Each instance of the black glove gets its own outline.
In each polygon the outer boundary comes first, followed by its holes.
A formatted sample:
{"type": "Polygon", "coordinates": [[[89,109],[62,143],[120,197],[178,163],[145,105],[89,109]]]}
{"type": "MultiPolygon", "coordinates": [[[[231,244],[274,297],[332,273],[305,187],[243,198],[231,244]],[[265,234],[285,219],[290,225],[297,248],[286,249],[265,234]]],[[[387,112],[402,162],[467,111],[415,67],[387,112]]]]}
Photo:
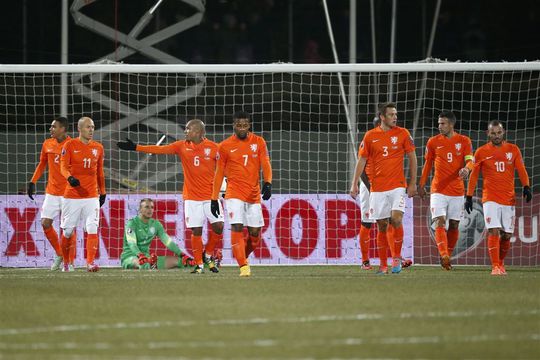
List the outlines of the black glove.
{"type": "Polygon", "coordinates": [[[270,199],[271,196],[272,184],[268,182],[265,182],[262,189],[262,198],[263,200],[267,200],[270,199]]]}
{"type": "Polygon", "coordinates": [[[525,186],[523,189],[523,198],[525,198],[527,203],[531,201],[532,197],[532,193],[529,186],[525,186]]]}
{"type": "Polygon", "coordinates": [[[35,193],[35,184],[31,182],[29,182],[27,186],[27,193],[29,197],[33,200],[34,200],[33,196],[35,193]]]}
{"type": "Polygon", "coordinates": [[[219,205],[218,200],[211,200],[211,212],[214,217],[218,218],[220,214],[219,205]]]}
{"type": "Polygon", "coordinates": [[[470,214],[473,209],[473,207],[472,196],[466,196],[466,198],[465,202],[464,207],[468,214],[470,214]]]}
{"type": "Polygon", "coordinates": [[[128,138],[126,138],[126,141],[122,141],[118,142],[117,143],[118,148],[125,150],[135,151],[137,146],[137,144],[136,144],[128,138]]]}
{"type": "Polygon", "coordinates": [[[99,202],[101,208],[105,202],[106,196],[106,194],[103,194],[99,196],[99,202]]]}
{"type": "Polygon", "coordinates": [[[72,187],[76,187],[80,185],[80,181],[76,178],[72,176],[69,176],[67,180],[72,187]]]}

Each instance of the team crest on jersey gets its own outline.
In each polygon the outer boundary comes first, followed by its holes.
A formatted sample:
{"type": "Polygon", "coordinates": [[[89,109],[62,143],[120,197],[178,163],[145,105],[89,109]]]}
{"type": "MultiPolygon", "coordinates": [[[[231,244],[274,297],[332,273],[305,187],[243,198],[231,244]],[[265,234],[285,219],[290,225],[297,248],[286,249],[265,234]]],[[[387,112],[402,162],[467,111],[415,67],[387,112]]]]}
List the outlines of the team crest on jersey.
{"type": "Polygon", "coordinates": [[[250,147],[250,149],[254,152],[258,151],[257,150],[257,144],[251,144],[250,147]]]}
{"type": "Polygon", "coordinates": [[[393,145],[397,144],[398,138],[397,136],[392,136],[390,139],[392,144],[395,144],[393,145]]]}
{"type": "Polygon", "coordinates": [[[462,143],[456,143],[455,146],[456,150],[459,151],[460,151],[461,147],[462,147],[461,144],[462,143]]]}
{"type": "Polygon", "coordinates": [[[204,148],[204,153],[207,158],[210,154],[211,150],[210,148],[209,148],[204,148]]]}
{"type": "Polygon", "coordinates": [[[97,157],[98,151],[97,149],[92,149],[92,153],[94,157],[97,157]]]}
{"type": "Polygon", "coordinates": [[[509,162],[510,160],[511,162],[513,155],[511,152],[507,152],[506,154],[506,158],[509,162]]]}

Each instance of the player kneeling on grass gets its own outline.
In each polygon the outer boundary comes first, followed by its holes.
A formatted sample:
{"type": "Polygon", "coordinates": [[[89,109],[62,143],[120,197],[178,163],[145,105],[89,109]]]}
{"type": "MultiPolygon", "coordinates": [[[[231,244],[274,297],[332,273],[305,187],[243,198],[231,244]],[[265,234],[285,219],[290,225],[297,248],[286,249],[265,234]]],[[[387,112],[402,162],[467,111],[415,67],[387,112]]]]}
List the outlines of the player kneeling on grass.
{"type": "Polygon", "coordinates": [[[124,269],[162,269],[181,268],[196,265],[193,259],[183,253],[180,249],[166,233],[161,223],[157,220],[152,218],[154,211],[154,201],[148,198],[145,198],[140,201],[139,208],[139,215],[129,220],[125,227],[123,246],[121,257],[121,264],[124,269]],[[149,253],[149,248],[152,241],[157,235],[165,246],[177,256],[158,256],[149,253]]]}

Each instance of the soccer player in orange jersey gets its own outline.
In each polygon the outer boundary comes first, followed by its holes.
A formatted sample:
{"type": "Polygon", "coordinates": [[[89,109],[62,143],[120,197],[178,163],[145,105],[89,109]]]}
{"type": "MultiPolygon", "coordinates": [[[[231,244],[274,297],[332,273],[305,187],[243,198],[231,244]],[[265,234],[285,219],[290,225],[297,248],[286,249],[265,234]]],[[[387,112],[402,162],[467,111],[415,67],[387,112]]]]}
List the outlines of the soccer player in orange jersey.
{"type": "Polygon", "coordinates": [[[446,270],[452,270],[450,258],[459,237],[459,224],[463,209],[465,188],[464,181],[472,170],[473,151],[470,138],[454,131],[456,116],[452,111],[443,110],[438,117],[438,126],[440,134],[432,137],[427,141],[425,156],[425,162],[419,184],[418,194],[423,200],[426,195],[425,185],[433,167],[435,167],[434,176],[431,184],[430,205],[432,219],[435,223],[435,239],[441,259],[441,266],[446,270]],[[446,231],[446,219],[450,220],[446,231]]]}
{"type": "Polygon", "coordinates": [[[514,231],[515,213],[515,191],[514,184],[516,169],[523,188],[523,196],[527,202],[531,202],[532,196],[528,175],[524,165],[521,152],[516,145],[504,141],[504,130],[503,125],[500,121],[494,120],[489,123],[487,134],[489,139],[488,143],[478,148],[474,155],[474,167],[468,184],[465,205],[466,212],[470,213],[473,207],[472,198],[480,173],[482,173],[483,179],[482,198],[484,219],[488,233],[488,250],[492,266],[491,275],[506,275],[504,264],[504,259],[510,247],[510,239],[514,231]]]}
{"type": "MultiPolygon", "coordinates": [[[[61,269],[63,258],[58,235],[52,224],[55,217],[59,215],[61,211],[64,191],[67,183],[65,178],[62,177],[60,170],[60,159],[62,146],[71,139],[66,133],[68,126],[68,120],[64,117],[58,117],[52,121],[50,129],[50,138],[46,139],[43,143],[40,156],[40,161],[27,187],[27,194],[33,201],[35,192],[35,185],[48,166],[48,178],[45,197],[41,211],[41,224],[46,237],[56,252],[56,256],[51,268],[52,271],[61,269]]],[[[73,261],[69,261],[70,267],[72,262],[73,261]]]]}
{"type": "Polygon", "coordinates": [[[350,191],[350,195],[355,199],[359,192],[358,182],[367,162],[371,161],[373,165],[371,182],[370,209],[370,216],[377,221],[378,228],[377,243],[380,260],[379,274],[388,274],[387,255],[387,249],[389,245],[392,256],[392,273],[401,273],[401,245],[403,241],[403,233],[402,220],[405,209],[405,193],[411,198],[417,194],[416,186],[417,164],[414,142],[408,131],[404,128],[397,126],[397,111],[395,103],[386,103],[381,106],[379,111],[381,122],[380,126],[371,130],[366,133],[360,146],[359,152],[360,156],[357,163],[350,191]],[[404,157],[405,153],[409,159],[410,171],[410,181],[407,186],[404,174],[404,157]],[[393,226],[392,238],[387,237],[387,230],[389,222],[393,226]]]}
{"type": "MultiPolygon", "coordinates": [[[[372,168],[371,163],[369,160],[365,166],[364,170],[361,175],[360,187],[359,191],[360,199],[360,207],[362,215],[361,222],[361,227],[359,235],[359,240],[362,257],[362,261],[361,270],[371,270],[372,268],[370,263],[369,254],[370,237],[371,227],[373,223],[376,223],[376,220],[370,217],[369,209],[370,209],[369,201],[370,193],[370,179],[372,176],[372,168]]],[[[376,127],[380,126],[380,119],[378,115],[373,120],[373,126],[376,127]]],[[[359,151],[358,157],[361,156],[359,151]]]]}
{"type": "Polygon", "coordinates": [[[74,240],[71,236],[81,218],[84,222],[84,228],[88,235],[87,240],[87,250],[86,259],[88,272],[95,272],[100,269],[94,262],[98,246],[98,231],[100,212],[100,208],[104,203],[106,198],[105,181],[103,168],[104,156],[104,150],[101,143],[92,140],[95,128],[93,120],[88,117],[81,117],[78,122],[79,137],[72,139],[65,144],[62,150],[61,161],[61,173],[68,182],[64,194],[64,200],[62,211],[61,229],[63,229],[62,244],[64,263],[63,271],[70,271],[68,264],[69,249],[75,245],[74,240]]]}
{"type": "Polygon", "coordinates": [[[249,131],[251,126],[249,113],[240,110],[233,115],[233,128],[234,134],[220,143],[219,148],[220,156],[214,180],[212,196],[212,214],[217,217],[220,213],[218,197],[224,174],[227,174],[227,186],[225,197],[228,219],[231,226],[231,235],[232,251],[240,268],[240,276],[245,277],[252,275],[247,258],[260,242],[260,231],[264,224],[261,204],[260,171],[263,170],[264,184],[262,190],[262,199],[267,200],[271,198],[272,180],[272,171],[267,146],[265,140],[249,131]],[[244,240],[243,231],[244,224],[248,229],[248,239],[244,240]]]}
{"type": "Polygon", "coordinates": [[[192,119],[185,126],[185,140],[180,140],[168,145],[159,146],[155,145],[138,145],[128,139],[124,142],[117,142],[118,148],[126,150],[135,150],[141,152],[157,154],[177,154],[182,164],[184,172],[184,183],[183,190],[185,225],[193,231],[191,237],[193,248],[193,255],[196,265],[192,273],[198,274],[203,272],[203,262],[207,263],[212,272],[219,272],[212,256],[216,245],[222,237],[223,227],[223,216],[214,217],[211,212],[210,203],[213,187],[213,182],[218,156],[218,145],[205,137],[205,125],[200,119],[192,119]],[[211,223],[212,229],[209,233],[209,238],[203,255],[202,231],[205,219],[211,223]]]}

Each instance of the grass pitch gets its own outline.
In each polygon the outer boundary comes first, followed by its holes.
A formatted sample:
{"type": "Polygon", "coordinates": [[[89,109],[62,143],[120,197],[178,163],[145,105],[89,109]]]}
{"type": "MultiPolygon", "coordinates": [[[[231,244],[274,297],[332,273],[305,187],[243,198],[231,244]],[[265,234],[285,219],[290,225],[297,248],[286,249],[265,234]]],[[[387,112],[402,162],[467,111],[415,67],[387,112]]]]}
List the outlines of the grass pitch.
{"type": "Polygon", "coordinates": [[[491,277],[486,267],[459,267],[449,273],[437,267],[412,267],[397,275],[378,276],[372,271],[363,271],[357,266],[290,266],[286,267],[252,267],[252,278],[238,278],[238,268],[226,267],[218,274],[191,275],[187,269],[153,272],[104,269],[98,273],[87,273],[80,269],[73,273],[50,272],[46,270],[0,269],[0,359],[255,359],[458,359],[538,359],[540,352],[540,268],[509,268],[507,277],[491,277]]]}

